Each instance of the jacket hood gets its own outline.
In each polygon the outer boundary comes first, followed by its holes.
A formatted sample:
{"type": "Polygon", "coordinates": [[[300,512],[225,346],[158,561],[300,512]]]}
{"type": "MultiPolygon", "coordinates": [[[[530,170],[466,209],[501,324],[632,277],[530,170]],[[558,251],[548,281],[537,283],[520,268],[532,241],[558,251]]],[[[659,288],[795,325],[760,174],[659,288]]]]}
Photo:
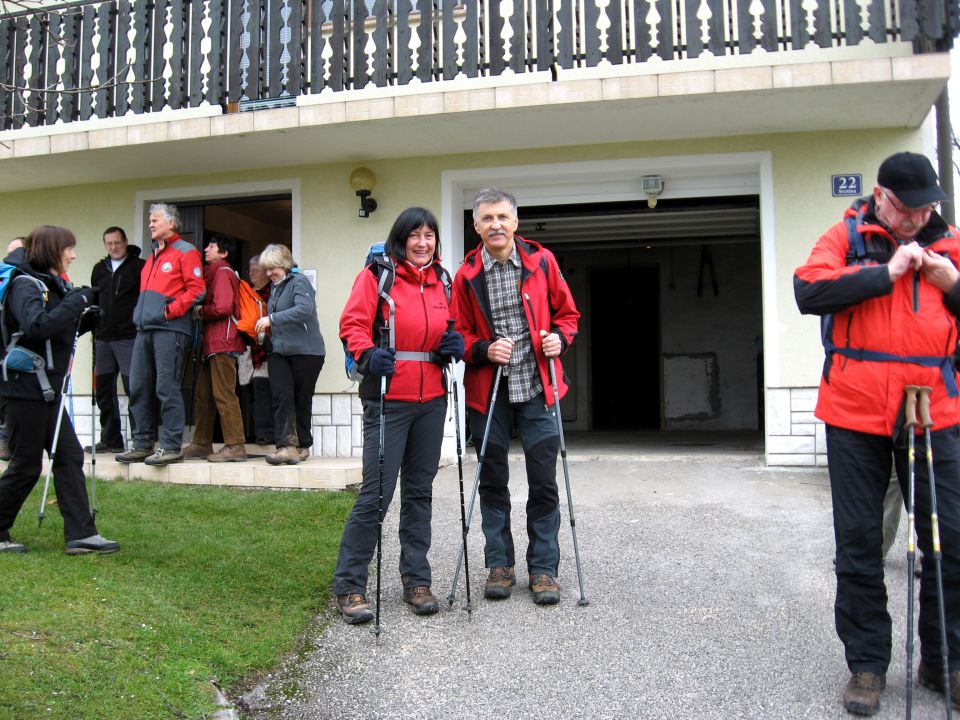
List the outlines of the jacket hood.
{"type": "Polygon", "coordinates": [[[28,269],[29,265],[26,260],[25,249],[26,248],[20,247],[14,250],[5,258],[3,262],[20,267],[22,269],[28,269]]]}
{"type": "MultiPolygon", "coordinates": [[[[844,217],[857,219],[859,231],[881,234],[887,236],[893,243],[897,242],[893,232],[876,216],[876,205],[873,197],[857,199],[845,212],[844,217]]],[[[921,230],[915,239],[923,248],[945,237],[953,236],[953,229],[939,213],[933,211],[927,223],[921,230]]]]}

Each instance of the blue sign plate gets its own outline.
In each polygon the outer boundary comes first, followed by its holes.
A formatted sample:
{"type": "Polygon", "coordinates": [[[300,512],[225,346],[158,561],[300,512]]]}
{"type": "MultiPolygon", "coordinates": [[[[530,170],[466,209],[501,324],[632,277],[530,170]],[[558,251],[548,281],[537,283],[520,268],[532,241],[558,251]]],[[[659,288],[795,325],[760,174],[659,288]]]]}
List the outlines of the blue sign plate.
{"type": "Polygon", "coordinates": [[[832,175],[832,195],[835,197],[844,197],[851,196],[858,197],[863,194],[862,187],[862,176],[859,174],[847,174],[843,175],[832,175]]]}

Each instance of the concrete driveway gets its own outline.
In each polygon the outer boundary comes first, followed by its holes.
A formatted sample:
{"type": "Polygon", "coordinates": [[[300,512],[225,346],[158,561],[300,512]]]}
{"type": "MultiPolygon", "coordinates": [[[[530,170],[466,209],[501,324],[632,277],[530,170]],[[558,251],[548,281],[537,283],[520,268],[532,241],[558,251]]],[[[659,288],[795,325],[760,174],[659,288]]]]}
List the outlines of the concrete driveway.
{"type": "MultiPolygon", "coordinates": [[[[330,612],[307,631],[302,649],[245,699],[249,719],[418,718],[757,718],[847,718],[839,699],[848,674],[833,626],[833,545],[829,489],[825,470],[768,470],[754,449],[711,449],[693,454],[677,447],[673,453],[571,452],[570,472],[588,607],[581,607],[561,472],[561,605],[546,608],[533,605],[524,568],[518,566],[518,585],[509,601],[483,600],[482,535],[477,511],[469,544],[474,610],[471,616],[459,608],[465,600],[462,576],[455,609],[419,619],[403,604],[397,566],[397,506],[392,507],[385,522],[382,634],[377,642],[367,626],[348,627],[330,612]]],[[[433,562],[435,594],[447,597],[460,543],[460,513],[456,465],[440,470],[435,484],[433,562]]],[[[887,565],[894,630],[893,660],[878,719],[904,716],[904,638],[906,582],[905,542],[901,536],[887,565]]],[[[520,558],[525,550],[523,463],[512,462],[514,497],[513,525],[520,558]]],[[[914,718],[943,718],[943,698],[919,687],[915,690],[914,718]]],[[[475,463],[464,465],[466,492],[472,486],[475,463]]]]}

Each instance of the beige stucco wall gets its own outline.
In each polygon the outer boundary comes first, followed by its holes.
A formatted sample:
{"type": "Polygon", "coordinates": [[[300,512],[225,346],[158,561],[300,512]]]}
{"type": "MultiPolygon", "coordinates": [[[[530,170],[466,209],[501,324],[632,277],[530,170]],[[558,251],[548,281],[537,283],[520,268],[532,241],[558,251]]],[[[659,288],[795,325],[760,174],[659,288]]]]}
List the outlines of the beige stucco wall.
{"type": "MultiPolygon", "coordinates": [[[[424,205],[439,212],[441,171],[496,166],[610,160],[633,157],[755,152],[769,152],[772,158],[776,277],[772,278],[776,308],[764,308],[764,313],[776,312],[780,357],[768,357],[767,384],[782,386],[813,386],[817,382],[822,354],[816,319],[799,317],[793,299],[791,275],[822,231],[839,218],[850,200],[831,197],[830,175],[861,173],[867,190],[872,186],[877,166],[888,153],[902,149],[920,149],[920,131],[907,129],[811,134],[770,135],[652,143],[637,143],[387,160],[365,159],[357,162],[151,179],[148,167],[143,180],[0,195],[0,217],[6,238],[25,233],[40,222],[69,226],[78,236],[78,259],[69,273],[76,282],[86,282],[94,263],[102,256],[101,231],[111,223],[124,226],[132,236],[137,211],[135,196],[169,188],[213,186],[297,178],[301,192],[300,263],[303,268],[316,268],[321,291],[317,309],[328,350],[327,365],[319,380],[317,392],[332,393],[347,388],[337,334],[339,312],[368,245],[385,237],[396,214],[410,205],[424,205]],[[361,163],[375,171],[378,181],[373,194],[380,207],[368,220],[357,218],[357,200],[347,184],[350,171],[361,163]]],[[[89,343],[84,343],[75,366],[77,392],[89,393],[89,343]]]]}

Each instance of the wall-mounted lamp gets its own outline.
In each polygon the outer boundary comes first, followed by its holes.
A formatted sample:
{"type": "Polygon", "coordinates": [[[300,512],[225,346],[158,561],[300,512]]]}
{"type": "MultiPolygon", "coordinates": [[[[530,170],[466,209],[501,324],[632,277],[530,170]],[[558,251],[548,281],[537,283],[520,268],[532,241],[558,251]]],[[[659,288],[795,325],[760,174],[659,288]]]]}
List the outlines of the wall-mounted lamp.
{"type": "Polygon", "coordinates": [[[368,218],[378,207],[377,201],[371,197],[371,193],[376,183],[376,178],[373,172],[367,168],[363,167],[359,167],[352,172],[349,179],[350,185],[360,199],[360,207],[358,215],[361,218],[368,218]]]}
{"type": "Polygon", "coordinates": [[[655,175],[641,176],[641,190],[646,194],[648,207],[651,209],[656,208],[658,196],[663,192],[663,186],[662,177],[655,175]]]}

